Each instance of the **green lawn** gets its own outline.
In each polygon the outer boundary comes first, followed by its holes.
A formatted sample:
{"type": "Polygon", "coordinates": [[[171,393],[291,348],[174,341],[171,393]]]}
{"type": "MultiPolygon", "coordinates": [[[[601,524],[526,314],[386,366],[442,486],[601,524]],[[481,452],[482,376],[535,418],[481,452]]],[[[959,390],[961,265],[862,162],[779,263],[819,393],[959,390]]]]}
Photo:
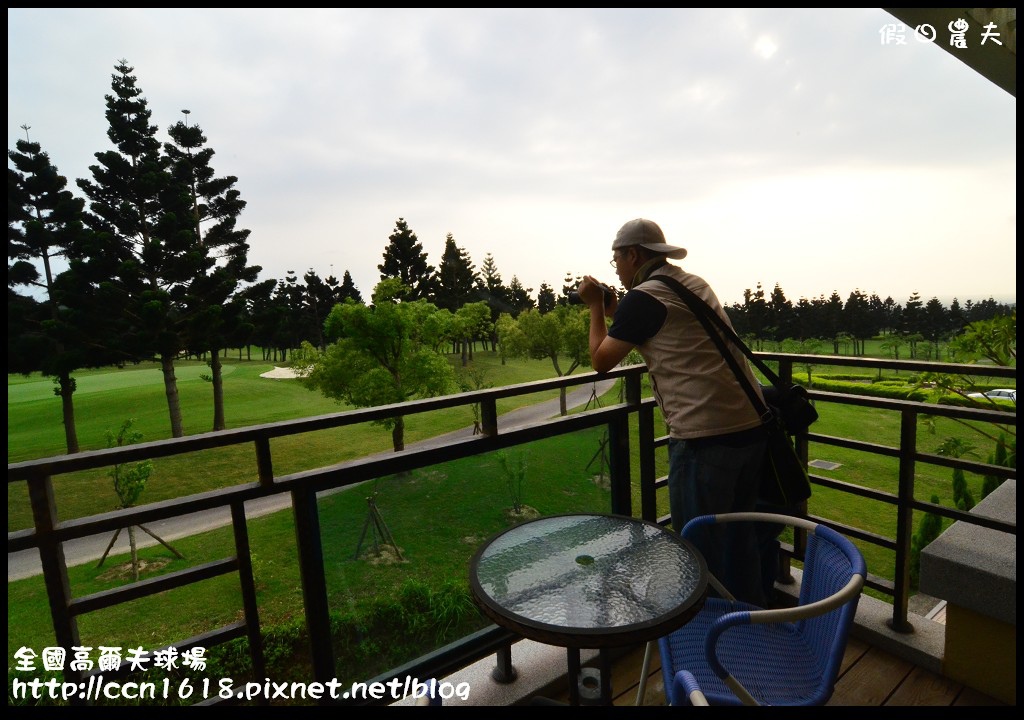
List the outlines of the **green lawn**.
{"type": "MultiPolygon", "coordinates": [[[[74,396],[78,433],[82,450],[105,448],[107,431],[116,432],[125,419],[132,418],[146,441],[170,438],[170,426],[160,370],[150,367],[86,374],[78,383],[108,388],[74,396]]],[[[295,379],[270,380],[259,376],[275,367],[271,362],[227,362],[224,384],[226,423],[231,428],[339,412],[350,408],[305,388],[295,379]]],[[[250,446],[224,448],[156,462],[142,502],[152,502],[252,481],[256,478],[255,458],[250,446]]],[[[40,397],[40,388],[47,380],[9,375],[8,432],[8,463],[62,454],[66,451],[59,399],[54,396],[40,397]],[[14,400],[10,389],[28,388],[14,400]]],[[[272,443],[275,474],[288,474],[392,449],[390,432],[377,425],[366,424],[278,439],[272,443]]],[[[109,511],[118,506],[108,474],[101,470],[60,476],[53,479],[60,518],[65,519],[109,511]]],[[[213,417],[211,385],[199,376],[209,369],[199,361],[186,361],[176,369],[186,435],[210,431],[213,417]]],[[[553,372],[550,361],[514,361],[502,366],[495,354],[478,352],[473,361],[489,386],[514,384],[552,377],[553,372]]],[[[406,443],[474,424],[469,408],[455,409],[409,416],[406,421],[406,443]]],[[[32,526],[24,483],[8,485],[8,532],[32,526]]],[[[498,401],[499,414],[541,400],[557,397],[556,390],[498,401]]]]}
{"type": "MultiPolygon", "coordinates": [[[[76,371],[77,390],[74,396],[76,422],[81,450],[106,448],[106,431],[116,431],[126,418],[136,418],[135,426],[147,441],[170,438],[170,425],[161,371],[154,362],[118,369],[76,371]]],[[[226,425],[232,428],[344,411],[351,408],[307,389],[294,379],[267,379],[259,376],[275,367],[273,362],[224,359],[223,371],[226,425]]],[[[52,380],[34,375],[8,375],[8,463],[60,454],[66,451],[59,398],[54,397],[52,380]]],[[[212,430],[213,419],[212,385],[202,377],[211,371],[204,361],[180,360],[174,364],[186,436],[212,430]]],[[[475,352],[473,367],[482,372],[486,386],[515,384],[553,377],[551,361],[515,360],[503,365],[493,352],[475,352]]],[[[499,405],[499,413],[536,401],[537,396],[510,399],[499,405]]],[[[412,427],[409,439],[422,438],[427,429],[412,427]]],[[[389,442],[389,433],[379,429],[374,433],[382,437],[382,448],[389,442]]],[[[460,423],[471,426],[473,420],[464,409],[460,423]]],[[[452,365],[461,372],[461,363],[453,356],[452,365]]],[[[544,397],[557,396],[553,391],[544,397]]]]}

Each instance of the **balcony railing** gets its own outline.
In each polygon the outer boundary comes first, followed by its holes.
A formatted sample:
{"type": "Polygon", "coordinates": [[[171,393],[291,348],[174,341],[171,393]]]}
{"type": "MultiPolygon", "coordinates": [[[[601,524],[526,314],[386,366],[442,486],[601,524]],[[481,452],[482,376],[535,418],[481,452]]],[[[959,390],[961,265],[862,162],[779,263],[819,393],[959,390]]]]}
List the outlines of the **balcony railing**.
{"type": "MultiPolygon", "coordinates": [[[[657,452],[669,439],[656,432],[656,405],[642,394],[644,365],[617,368],[601,377],[622,379],[624,402],[538,422],[505,428],[497,411],[498,400],[592,383],[600,376],[590,373],[392,405],[9,464],[8,484],[26,482],[35,526],[8,534],[8,552],[38,549],[57,646],[68,648],[80,645],[77,617],[83,614],[228,573],[238,573],[243,607],[242,621],[172,644],[180,651],[247,637],[255,677],[265,676],[260,625],[244,502],[288,492],[296,526],[296,548],[314,679],[326,683],[335,677],[317,493],[591,428],[607,427],[611,486],[609,511],[665,523],[668,517],[658,515],[658,493],[667,483],[657,472],[657,452]],[[235,551],[234,556],[85,597],[73,597],[62,543],[103,533],[226,506],[231,512],[235,551]],[[248,444],[254,456],[258,481],[88,517],[59,520],[52,479],[61,474],[248,444]],[[270,442],[277,438],[473,404],[479,404],[482,433],[388,455],[360,459],[276,476],[270,442]],[[640,506],[634,514],[633,486],[639,486],[640,506]],[[631,427],[638,429],[636,447],[631,447],[631,427]]],[[[926,463],[1015,479],[1015,469],[920,452],[917,441],[918,418],[923,415],[1016,426],[1016,413],[813,391],[810,396],[818,403],[868,407],[899,414],[901,430],[898,447],[812,433],[798,440],[798,449],[806,461],[809,442],[898,458],[898,491],[892,494],[811,474],[812,483],[893,507],[897,517],[895,537],[886,537],[825,516],[811,516],[856,540],[895,552],[895,571],[893,579],[871,575],[866,586],[892,598],[891,628],[900,633],[913,631],[908,615],[910,557],[913,513],[918,510],[1016,535],[1015,523],[1000,522],[914,498],[915,465],[926,463]]],[[[511,673],[511,643],[518,639],[507,631],[491,626],[367,682],[406,677],[441,677],[491,654],[497,655],[497,673],[511,673]]],[[[794,365],[838,366],[919,372],[923,371],[1016,379],[1016,368],[854,358],[757,353],[764,360],[777,363],[781,377],[792,378],[794,365]]],[[[67,681],[86,682],[90,673],[65,670],[67,681]]]]}

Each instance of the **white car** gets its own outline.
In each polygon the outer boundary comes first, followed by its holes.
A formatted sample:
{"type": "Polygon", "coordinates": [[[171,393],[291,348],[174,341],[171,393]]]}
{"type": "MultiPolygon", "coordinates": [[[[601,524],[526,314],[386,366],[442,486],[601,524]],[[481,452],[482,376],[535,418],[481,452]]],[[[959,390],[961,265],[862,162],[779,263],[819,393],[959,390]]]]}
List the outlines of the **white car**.
{"type": "Polygon", "coordinates": [[[1015,403],[1016,401],[1016,389],[995,389],[982,393],[969,393],[967,397],[978,399],[996,399],[1009,400],[1015,403]]]}

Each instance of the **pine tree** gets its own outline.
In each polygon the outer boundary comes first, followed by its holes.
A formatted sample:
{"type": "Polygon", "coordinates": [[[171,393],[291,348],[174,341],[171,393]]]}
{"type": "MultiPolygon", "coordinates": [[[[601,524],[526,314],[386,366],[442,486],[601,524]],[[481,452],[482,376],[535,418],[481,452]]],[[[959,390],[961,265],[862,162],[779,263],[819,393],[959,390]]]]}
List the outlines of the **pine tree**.
{"type": "Polygon", "coordinates": [[[226,428],[223,395],[223,380],[220,353],[237,333],[242,322],[244,305],[232,301],[241,284],[255,282],[261,267],[247,265],[249,230],[236,228],[237,219],[246,205],[235,186],[237,176],[216,177],[210,163],[215,151],[205,146],[207,141],[198,124],[188,124],[189,110],[182,110],[187,119],[174,124],[167,130],[173,141],[164,145],[174,179],[189,188],[192,208],[191,217],[200,252],[205,254],[207,270],[196,275],[189,284],[186,302],[189,308],[190,325],[188,342],[192,350],[209,351],[214,403],[213,431],[222,430],[226,428]]]}
{"type": "Polygon", "coordinates": [[[547,283],[542,283],[538,291],[537,300],[537,309],[542,314],[552,311],[556,305],[556,300],[554,292],[547,283]]]}
{"type": "Polygon", "coordinates": [[[271,342],[275,363],[279,352],[281,362],[286,361],[288,349],[299,347],[304,339],[308,341],[312,333],[310,325],[310,313],[307,307],[308,301],[305,287],[299,284],[295,271],[288,270],[284,279],[278,283],[272,300],[279,315],[279,321],[275,328],[275,334],[271,342]]]}
{"type": "Polygon", "coordinates": [[[965,325],[965,320],[964,313],[957,298],[953,297],[947,315],[947,324],[946,328],[947,334],[954,336],[960,333],[963,329],[965,325]]]}
{"type": "MultiPolygon", "coordinates": [[[[767,337],[767,329],[771,323],[768,306],[762,286],[759,281],[753,294],[748,288],[744,292],[744,312],[746,319],[746,324],[752,334],[759,340],[767,337]]],[[[761,350],[759,342],[753,349],[761,350]]]]}
{"type": "Polygon", "coordinates": [[[506,299],[503,294],[508,290],[503,286],[501,276],[497,268],[496,261],[491,253],[487,253],[481,266],[480,273],[480,278],[482,285],[486,288],[489,293],[493,293],[498,300],[506,299]]]}
{"type": "Polygon", "coordinates": [[[244,314],[247,324],[252,327],[248,340],[262,348],[262,360],[268,360],[275,351],[279,325],[284,324],[286,315],[282,306],[276,299],[279,282],[270,278],[243,290],[240,296],[245,308],[244,314]]]}
{"type": "Polygon", "coordinates": [[[361,294],[356,287],[352,278],[348,270],[343,273],[343,278],[337,294],[339,302],[343,302],[349,298],[360,304],[364,304],[361,294]]]}
{"type": "Polygon", "coordinates": [[[780,284],[776,283],[767,302],[767,308],[769,316],[769,324],[771,339],[777,341],[781,341],[792,336],[793,316],[793,305],[786,297],[780,284]]]}
{"type": "Polygon", "coordinates": [[[309,269],[303,276],[305,284],[305,309],[307,313],[307,336],[303,338],[313,344],[321,351],[325,349],[326,345],[323,334],[323,324],[331,310],[336,303],[335,293],[325,281],[321,279],[313,269],[309,269]]]}
{"type": "Polygon", "coordinates": [[[509,302],[511,306],[510,314],[513,318],[518,316],[522,312],[534,308],[535,304],[530,294],[534,290],[531,288],[524,288],[517,276],[514,275],[509,285],[509,302]]]}
{"type": "Polygon", "coordinates": [[[15,151],[7,152],[14,168],[8,168],[8,234],[9,272],[8,372],[37,372],[54,377],[56,394],[61,398],[67,453],[79,452],[73,397],[77,384],[71,373],[80,368],[102,366],[115,361],[116,357],[97,350],[91,341],[91,323],[101,313],[91,304],[87,293],[76,295],[73,270],[56,273],[53,261],[60,259],[70,264],[84,243],[86,233],[82,225],[83,202],[66,189],[68,180],[60,174],[37,142],[18,140],[15,151]],[[16,292],[19,287],[33,288],[42,292],[43,300],[16,292]]]}
{"type": "Polygon", "coordinates": [[[477,294],[486,301],[491,313],[492,329],[490,333],[491,346],[492,352],[497,349],[498,338],[496,328],[497,321],[502,313],[519,313],[512,307],[510,290],[504,286],[493,256],[488,252],[481,267],[477,294]]]}
{"type": "Polygon", "coordinates": [[[192,282],[211,268],[212,261],[198,251],[194,205],[189,187],[173,177],[170,158],[162,154],[156,126],[149,124],[151,113],[129,65],[123,60],[118,63],[112,82],[113,93],[106,96],[109,137],[117,149],[94,154],[99,163],[90,167],[93,180],[79,179],[78,185],[90,201],[85,223],[103,241],[89,256],[84,270],[92,283],[102,287],[121,308],[120,327],[111,327],[107,337],[117,337],[117,345],[136,360],[158,358],[161,364],[173,438],[184,435],[174,365],[175,357],[188,347],[189,323],[187,296],[192,282]]]}
{"type": "Polygon", "coordinates": [[[427,263],[427,256],[417,238],[403,218],[399,218],[396,223],[395,232],[389,236],[389,243],[383,255],[384,261],[378,267],[382,280],[389,278],[397,278],[410,291],[405,300],[425,299],[432,302],[435,294],[435,268],[427,263]]]}
{"type": "Polygon", "coordinates": [[[914,291],[908,299],[903,309],[902,318],[902,329],[909,346],[910,359],[918,359],[918,343],[924,337],[923,333],[924,317],[923,303],[918,292],[914,291]]]}
{"type": "Polygon", "coordinates": [[[436,292],[434,303],[440,308],[455,312],[464,305],[475,301],[478,276],[467,252],[456,245],[452,233],[447,233],[445,248],[437,274],[436,292]]]}
{"type": "Polygon", "coordinates": [[[853,355],[864,355],[864,342],[875,334],[870,319],[870,309],[868,297],[859,289],[854,289],[848,298],[843,310],[843,326],[854,341],[853,355]]]}

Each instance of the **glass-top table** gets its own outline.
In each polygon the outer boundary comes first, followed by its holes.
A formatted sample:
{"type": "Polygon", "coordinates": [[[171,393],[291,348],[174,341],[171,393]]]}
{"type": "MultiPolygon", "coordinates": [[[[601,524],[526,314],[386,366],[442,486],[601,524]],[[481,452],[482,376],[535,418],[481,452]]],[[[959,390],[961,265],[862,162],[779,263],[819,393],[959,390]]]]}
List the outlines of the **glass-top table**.
{"type": "Polygon", "coordinates": [[[572,648],[601,648],[637,644],[669,634],[692,618],[703,605],[708,583],[706,563],[700,553],[680,535],[654,523],[626,516],[599,514],[556,515],[519,524],[494,536],[477,550],[470,563],[470,586],[478,606],[493,621],[526,637],[543,643],[572,648]]]}

